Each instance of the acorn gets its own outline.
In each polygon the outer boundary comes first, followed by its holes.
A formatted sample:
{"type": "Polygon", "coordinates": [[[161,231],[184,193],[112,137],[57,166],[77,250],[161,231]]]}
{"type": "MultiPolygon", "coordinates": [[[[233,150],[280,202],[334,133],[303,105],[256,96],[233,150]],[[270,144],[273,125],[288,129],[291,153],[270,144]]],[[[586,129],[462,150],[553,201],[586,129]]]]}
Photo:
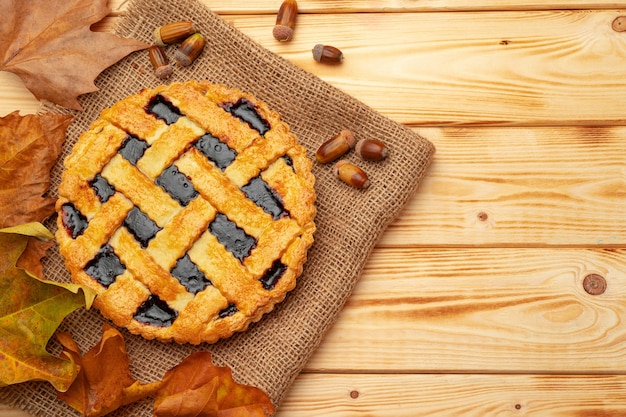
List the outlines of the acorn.
{"type": "Polygon", "coordinates": [[[296,0],[285,0],[281,5],[278,11],[275,25],[273,31],[274,38],[280,41],[288,41],[292,39],[298,10],[298,8],[296,0]]]}
{"type": "Polygon", "coordinates": [[[164,51],[160,46],[156,45],[152,45],[148,51],[150,61],[155,71],[156,76],[161,79],[167,79],[172,75],[173,71],[173,67],[169,63],[169,61],[164,51]]]}
{"type": "Polygon", "coordinates": [[[200,54],[204,48],[206,41],[204,37],[199,33],[195,33],[183,41],[175,53],[175,59],[179,65],[184,66],[190,66],[200,54]]]}
{"type": "Polygon", "coordinates": [[[355,147],[355,138],[353,133],[348,130],[342,130],[336,135],[325,142],[318,148],[315,155],[318,162],[323,163],[328,163],[337,159],[355,147]]]}
{"type": "Polygon", "coordinates": [[[344,159],[337,162],[334,167],[334,171],[338,178],[347,184],[353,187],[360,189],[364,189],[370,187],[370,182],[366,173],[359,167],[355,165],[344,159]]]}
{"type": "Polygon", "coordinates": [[[318,44],[314,46],[312,51],[314,60],[321,63],[336,64],[343,62],[343,53],[338,48],[328,45],[318,44]]]}
{"type": "Polygon", "coordinates": [[[156,44],[163,47],[167,44],[176,43],[185,39],[196,32],[192,22],[186,21],[179,21],[170,23],[155,29],[154,34],[156,44]]]}
{"type": "Polygon", "coordinates": [[[388,153],[388,149],[386,145],[382,142],[374,139],[361,139],[356,145],[355,149],[355,153],[363,159],[369,161],[380,161],[386,158],[388,153]]]}

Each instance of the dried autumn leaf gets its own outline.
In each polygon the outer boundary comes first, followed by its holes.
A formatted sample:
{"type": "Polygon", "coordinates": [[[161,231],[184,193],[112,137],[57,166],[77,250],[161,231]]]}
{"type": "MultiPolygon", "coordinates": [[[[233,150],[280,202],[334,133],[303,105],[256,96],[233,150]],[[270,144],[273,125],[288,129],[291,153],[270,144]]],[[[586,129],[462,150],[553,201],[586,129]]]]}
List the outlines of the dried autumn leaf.
{"type": "Polygon", "coordinates": [[[143,385],[133,378],[129,369],[130,360],[127,354],[124,339],[120,332],[108,324],[104,324],[102,339],[82,357],[78,347],[69,334],[61,332],[57,337],[64,348],[64,354],[73,359],[80,367],[79,374],[69,389],[65,392],[59,392],[57,396],[85,416],[92,417],[103,416],[120,407],[153,395],[160,383],[147,384],[143,385]]]}
{"type": "Polygon", "coordinates": [[[231,370],[227,367],[218,367],[212,364],[210,352],[198,352],[189,356],[178,365],[166,373],[163,379],[163,383],[155,398],[154,416],[159,417],[264,417],[273,413],[274,409],[270,399],[263,391],[255,387],[236,383],[233,379],[231,370]]]}
{"type": "Polygon", "coordinates": [[[20,116],[16,111],[0,119],[0,214],[0,228],[41,221],[54,213],[54,199],[43,197],[50,185],[50,170],[56,162],[64,143],[66,130],[73,118],[68,115],[32,115],[20,116]]]}
{"type": "Polygon", "coordinates": [[[32,380],[47,380],[58,390],[66,390],[75,378],[78,371],[73,361],[56,357],[46,351],[46,345],[65,316],[78,308],[91,303],[94,295],[84,295],[79,291],[80,287],[69,284],[63,285],[37,279],[23,269],[15,265],[26,249],[29,238],[52,238],[51,234],[41,224],[30,224],[0,230],[0,387],[32,380]]]}
{"type": "Polygon", "coordinates": [[[102,71],[132,52],[146,48],[150,46],[137,40],[121,38],[111,33],[90,31],[90,26],[106,17],[110,11],[106,0],[0,0],[0,8],[3,14],[0,29],[0,50],[3,54],[0,63],[0,70],[11,72],[19,76],[30,91],[39,99],[44,99],[71,109],[83,110],[76,98],[82,94],[98,90],[93,81],[102,71]]]}
{"type": "Polygon", "coordinates": [[[159,397],[155,402],[154,417],[218,417],[217,393],[219,382],[217,375],[211,381],[200,386],[194,389],[187,389],[183,391],[172,393],[166,396],[159,397]]]}
{"type": "Polygon", "coordinates": [[[54,242],[51,237],[47,240],[33,237],[29,237],[28,239],[26,248],[16,263],[16,267],[22,269],[35,278],[42,280],[44,279],[43,268],[40,260],[45,257],[47,249],[53,246],[54,242]]]}

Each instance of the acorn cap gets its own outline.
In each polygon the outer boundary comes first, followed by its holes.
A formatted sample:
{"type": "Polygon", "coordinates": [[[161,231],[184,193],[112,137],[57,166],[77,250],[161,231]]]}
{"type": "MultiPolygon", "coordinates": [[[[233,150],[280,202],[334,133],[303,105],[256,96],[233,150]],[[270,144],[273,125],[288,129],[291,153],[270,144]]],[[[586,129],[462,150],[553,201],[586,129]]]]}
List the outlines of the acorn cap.
{"type": "Polygon", "coordinates": [[[155,69],[155,74],[158,78],[162,79],[166,79],[170,77],[173,73],[173,69],[172,65],[167,64],[167,65],[162,66],[155,69]]]}
{"type": "Polygon", "coordinates": [[[293,36],[293,29],[287,26],[283,25],[276,25],[273,29],[273,34],[274,38],[282,42],[291,40],[293,36]]]}

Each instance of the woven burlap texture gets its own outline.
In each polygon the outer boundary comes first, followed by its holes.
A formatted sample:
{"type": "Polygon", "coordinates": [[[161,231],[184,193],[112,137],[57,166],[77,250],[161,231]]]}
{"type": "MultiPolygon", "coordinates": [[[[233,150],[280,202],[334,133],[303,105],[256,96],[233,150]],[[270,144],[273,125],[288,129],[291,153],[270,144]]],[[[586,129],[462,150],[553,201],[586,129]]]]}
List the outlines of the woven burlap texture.
{"type": "MultiPolygon", "coordinates": [[[[390,157],[384,162],[362,162],[352,153],[347,157],[366,169],[373,184],[366,190],[356,190],[340,182],[334,175],[331,167],[314,164],[317,198],[317,230],[304,272],[297,285],[282,304],[245,332],[213,345],[189,346],[148,341],[123,330],[134,376],[142,382],[154,381],[192,352],[205,349],[211,352],[215,363],[231,367],[238,382],[256,386],[268,392],[277,409],[291,384],[336,318],[360,276],[369,254],[386,227],[398,214],[417,188],[434,154],[434,147],[430,142],[405,127],[386,118],[352,97],[260,46],[200,3],[193,0],[162,1],[136,0],[128,3],[126,16],[120,18],[115,30],[121,37],[133,37],[152,44],[153,28],[178,20],[191,20],[208,41],[203,54],[190,68],[177,68],[170,82],[203,79],[237,88],[253,94],[279,112],[312,156],[319,145],[342,129],[351,129],[358,138],[375,138],[385,141],[390,149],[390,157]]],[[[146,87],[154,87],[161,83],[153,73],[145,50],[131,55],[103,72],[95,81],[100,91],[80,97],[84,112],[72,112],[50,105],[46,111],[74,114],[61,160],[67,155],[81,132],[87,129],[103,108],[146,87]]],[[[75,415],[74,411],[58,400],[51,386],[44,382],[32,382],[0,389],[0,401],[22,408],[35,416],[75,415]]],[[[97,311],[82,309],[67,317],[60,330],[69,331],[84,352],[99,341],[104,320],[97,311]]],[[[70,281],[60,256],[53,249],[45,261],[45,271],[49,279],[70,281]]],[[[152,401],[143,401],[111,414],[117,416],[152,416],[152,401]]],[[[51,195],[55,196],[61,173],[59,162],[52,173],[51,195]]],[[[171,58],[176,46],[169,46],[166,51],[171,58]]],[[[45,224],[55,229],[52,219],[45,224]]]]}

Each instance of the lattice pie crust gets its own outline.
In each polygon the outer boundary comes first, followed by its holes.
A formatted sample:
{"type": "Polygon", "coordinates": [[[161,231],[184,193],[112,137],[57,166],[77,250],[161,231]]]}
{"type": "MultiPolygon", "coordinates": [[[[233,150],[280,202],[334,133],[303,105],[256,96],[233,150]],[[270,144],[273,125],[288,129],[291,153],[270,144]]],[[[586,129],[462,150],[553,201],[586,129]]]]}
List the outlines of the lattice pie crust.
{"type": "Polygon", "coordinates": [[[83,133],[66,159],[56,207],[59,214],[57,237],[61,253],[75,282],[93,288],[98,294],[94,305],[114,323],[146,338],[197,344],[203,342],[211,343],[243,330],[275,307],[294,286],[306,260],[307,250],[313,242],[315,207],[314,177],[304,148],[275,111],[251,95],[223,86],[194,81],[144,90],[105,109],[87,132],[83,133]]]}

